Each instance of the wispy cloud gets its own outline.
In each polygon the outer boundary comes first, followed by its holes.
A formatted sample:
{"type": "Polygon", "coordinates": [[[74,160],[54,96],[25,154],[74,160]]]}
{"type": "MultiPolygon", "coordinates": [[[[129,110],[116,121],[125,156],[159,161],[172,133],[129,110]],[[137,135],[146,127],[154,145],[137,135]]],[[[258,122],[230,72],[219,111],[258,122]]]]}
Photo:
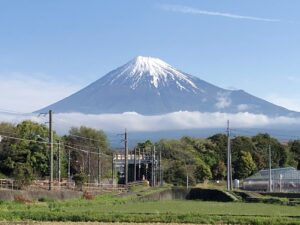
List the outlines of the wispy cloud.
{"type": "Polygon", "coordinates": [[[195,8],[187,6],[179,5],[166,4],[162,4],[158,7],[162,10],[168,11],[181,13],[188,14],[200,15],[213,16],[224,17],[233,19],[246,20],[258,21],[265,22],[279,22],[282,20],[270,18],[266,18],[251,16],[247,16],[229,13],[212,11],[208,11],[195,8]]]}
{"type": "Polygon", "coordinates": [[[50,76],[42,74],[34,74],[12,73],[7,74],[0,74],[0,91],[6,96],[0,97],[0,108],[14,110],[18,111],[27,112],[33,111],[60,100],[64,98],[73,93],[79,89],[79,84],[71,84],[71,82],[67,83],[60,80],[55,79],[50,76]]]}
{"type": "Polygon", "coordinates": [[[216,105],[215,105],[217,109],[223,109],[229,107],[231,104],[232,103],[230,97],[229,99],[229,94],[220,92],[219,91],[217,101],[216,105]]]}

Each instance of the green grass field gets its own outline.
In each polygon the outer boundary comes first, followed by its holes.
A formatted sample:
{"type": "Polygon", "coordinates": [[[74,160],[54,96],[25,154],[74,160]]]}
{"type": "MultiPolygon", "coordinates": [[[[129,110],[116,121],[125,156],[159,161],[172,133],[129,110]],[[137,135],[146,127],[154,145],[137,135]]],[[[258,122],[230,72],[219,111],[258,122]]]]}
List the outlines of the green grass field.
{"type": "Polygon", "coordinates": [[[240,224],[300,224],[300,206],[288,206],[272,204],[232,202],[230,203],[210,202],[178,200],[154,201],[148,201],[138,200],[136,196],[132,196],[122,197],[110,195],[103,195],[97,197],[93,200],[78,199],[65,201],[52,201],[36,202],[28,204],[12,202],[1,202],[0,207],[0,220],[5,221],[76,221],[123,222],[142,222],[147,223],[154,222],[177,223],[219,224],[221,223],[240,224]]]}

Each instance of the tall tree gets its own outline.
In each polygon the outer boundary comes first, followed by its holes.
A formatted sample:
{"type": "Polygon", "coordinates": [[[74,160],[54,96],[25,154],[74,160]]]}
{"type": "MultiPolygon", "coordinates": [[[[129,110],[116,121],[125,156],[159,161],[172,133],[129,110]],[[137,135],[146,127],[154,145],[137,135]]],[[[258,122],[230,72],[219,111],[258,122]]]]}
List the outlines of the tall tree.
{"type": "Polygon", "coordinates": [[[250,153],[251,152],[241,151],[239,154],[239,159],[235,162],[234,171],[234,177],[238,179],[246,178],[251,175],[253,174],[256,169],[256,165],[250,153]]]}
{"type": "Polygon", "coordinates": [[[48,176],[49,154],[47,142],[45,140],[48,134],[48,130],[46,126],[30,121],[24,121],[17,125],[14,130],[14,136],[17,139],[9,138],[5,138],[2,140],[0,154],[0,159],[2,163],[0,165],[0,171],[4,174],[8,176],[14,177],[21,182],[19,184],[29,184],[33,177],[38,177],[42,178],[48,176]]]}
{"type": "Polygon", "coordinates": [[[294,140],[296,141],[291,141],[289,142],[289,146],[290,150],[293,155],[293,157],[292,157],[296,162],[298,171],[299,169],[300,171],[300,140],[294,140]]]}
{"type": "Polygon", "coordinates": [[[67,146],[70,146],[76,149],[80,149],[84,151],[75,150],[71,148],[66,147],[66,151],[71,151],[71,173],[72,175],[80,173],[88,174],[88,161],[90,158],[91,178],[91,182],[97,179],[98,152],[100,148],[101,157],[100,155],[101,161],[102,175],[104,176],[111,171],[108,167],[111,167],[111,151],[109,150],[109,146],[106,134],[101,130],[97,130],[86,126],[82,126],[78,128],[73,127],[69,130],[69,134],[63,137],[67,146]]]}

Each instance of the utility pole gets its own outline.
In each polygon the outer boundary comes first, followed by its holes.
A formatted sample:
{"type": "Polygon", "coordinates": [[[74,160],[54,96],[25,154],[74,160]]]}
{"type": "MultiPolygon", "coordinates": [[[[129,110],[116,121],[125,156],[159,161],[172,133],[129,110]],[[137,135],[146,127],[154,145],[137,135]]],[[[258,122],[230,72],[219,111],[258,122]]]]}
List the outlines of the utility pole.
{"type": "Polygon", "coordinates": [[[156,159],[155,158],[156,150],[154,145],[153,150],[153,165],[152,163],[153,171],[153,187],[157,186],[156,185],[156,159]]]}
{"type": "Polygon", "coordinates": [[[91,159],[91,154],[90,149],[87,153],[88,155],[88,187],[91,182],[90,180],[91,172],[91,161],[90,163],[91,159]]]}
{"type": "Polygon", "coordinates": [[[145,160],[145,172],[143,176],[142,174],[142,180],[144,180],[144,179],[149,181],[150,178],[148,174],[148,169],[149,163],[148,165],[148,160],[150,160],[150,156],[149,159],[147,154],[145,154],[145,149],[143,148],[142,150],[143,160],[145,160]]]}
{"type": "Polygon", "coordinates": [[[154,180],[153,182],[154,174],[153,176],[154,168],[154,158],[153,154],[154,156],[153,152],[154,152],[152,148],[151,149],[151,185],[153,188],[154,180]]]}
{"type": "Polygon", "coordinates": [[[134,148],[134,181],[135,183],[137,179],[136,178],[137,174],[136,176],[136,148],[134,148]]]}
{"type": "Polygon", "coordinates": [[[141,156],[140,147],[138,150],[138,180],[141,180],[141,156]]]}
{"type": "Polygon", "coordinates": [[[268,148],[269,154],[269,192],[272,192],[272,164],[271,159],[272,161],[271,154],[271,147],[270,143],[268,148]]]}
{"type": "Polygon", "coordinates": [[[97,178],[98,182],[98,188],[100,186],[101,180],[101,160],[100,156],[101,150],[100,152],[100,147],[98,147],[98,164],[97,162],[98,166],[97,174],[98,173],[97,175],[99,176],[97,176],[98,180],[97,178]]]}
{"type": "Polygon", "coordinates": [[[58,185],[60,189],[61,175],[61,157],[60,152],[61,154],[60,147],[60,142],[59,139],[57,143],[58,155],[58,185]]]}
{"type": "Polygon", "coordinates": [[[230,186],[232,191],[233,189],[233,185],[232,170],[232,158],[231,143],[231,137],[230,140],[230,186]]]}
{"type": "Polygon", "coordinates": [[[154,186],[156,186],[157,182],[157,173],[156,175],[157,171],[157,167],[156,154],[156,148],[154,145],[154,183],[155,181],[154,186]]]}
{"type": "Polygon", "coordinates": [[[125,129],[125,142],[124,140],[125,144],[125,166],[124,170],[126,171],[124,171],[125,185],[129,184],[128,183],[128,140],[127,133],[127,129],[125,129]]]}
{"type": "Polygon", "coordinates": [[[52,122],[52,110],[49,110],[49,146],[50,154],[49,165],[50,163],[49,167],[50,171],[49,182],[49,190],[52,190],[53,186],[53,139],[52,122]]]}
{"type": "Polygon", "coordinates": [[[70,172],[71,168],[71,151],[69,148],[68,153],[68,187],[70,185],[71,181],[71,170],[70,172]]]}
{"type": "Polygon", "coordinates": [[[115,171],[113,170],[115,170],[114,166],[115,167],[114,163],[114,159],[115,153],[113,153],[112,156],[112,187],[114,187],[114,175],[115,171]]]}
{"type": "Polygon", "coordinates": [[[186,189],[188,192],[189,186],[189,177],[188,172],[187,170],[186,183],[186,189]]]}
{"type": "Polygon", "coordinates": [[[232,183],[231,179],[232,181],[231,170],[231,148],[230,131],[230,123],[228,119],[227,124],[227,190],[230,191],[231,191],[232,187],[232,183]]]}
{"type": "Polygon", "coordinates": [[[162,155],[161,150],[160,148],[159,157],[159,166],[160,180],[160,185],[162,188],[163,184],[163,180],[162,165],[162,155]]]}

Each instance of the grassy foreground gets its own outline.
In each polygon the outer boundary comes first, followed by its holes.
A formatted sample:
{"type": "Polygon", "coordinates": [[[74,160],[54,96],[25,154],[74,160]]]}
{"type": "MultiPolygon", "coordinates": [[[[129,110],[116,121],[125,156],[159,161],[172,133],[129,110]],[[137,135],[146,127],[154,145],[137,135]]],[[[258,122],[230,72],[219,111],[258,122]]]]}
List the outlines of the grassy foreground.
{"type": "Polygon", "coordinates": [[[146,201],[140,200],[135,196],[122,197],[110,195],[101,195],[92,200],[79,199],[64,201],[46,201],[30,203],[4,202],[0,202],[0,221],[49,221],[54,224],[52,221],[61,222],[71,221],[76,222],[117,222],[154,223],[181,223],[204,224],[287,224],[300,224],[300,206],[289,206],[269,204],[233,202],[229,203],[178,200],[160,201],[146,201]]]}

